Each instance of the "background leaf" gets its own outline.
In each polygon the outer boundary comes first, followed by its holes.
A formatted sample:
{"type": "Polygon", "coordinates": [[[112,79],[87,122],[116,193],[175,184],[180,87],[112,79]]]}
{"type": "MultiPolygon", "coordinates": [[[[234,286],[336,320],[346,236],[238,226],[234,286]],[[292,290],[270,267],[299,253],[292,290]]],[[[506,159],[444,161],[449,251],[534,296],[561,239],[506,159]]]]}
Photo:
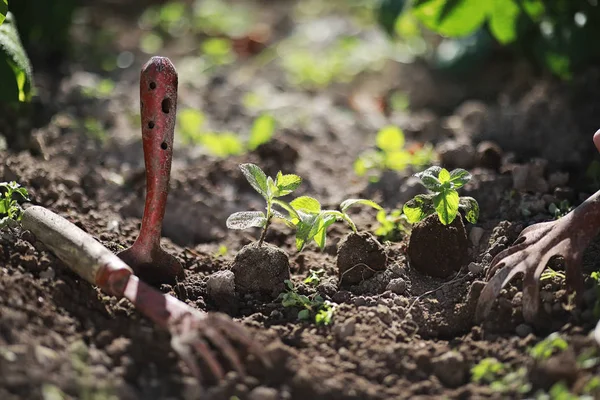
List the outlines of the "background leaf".
{"type": "Polygon", "coordinates": [[[490,4],[489,0],[432,0],[425,2],[419,2],[414,6],[413,11],[414,15],[428,28],[447,36],[457,37],[469,35],[479,28],[485,22],[490,4]]]}
{"type": "Polygon", "coordinates": [[[8,11],[8,0],[0,0],[0,26],[4,21],[8,11]]]}
{"type": "Polygon", "coordinates": [[[30,62],[21,42],[15,25],[14,18],[11,13],[7,13],[5,21],[0,27],[0,54],[4,54],[0,59],[0,100],[11,102],[25,102],[30,100],[33,94],[33,77],[30,62]]]}
{"type": "Polygon", "coordinates": [[[376,143],[378,147],[384,151],[389,152],[398,150],[404,147],[405,140],[404,135],[401,129],[397,127],[393,126],[389,126],[381,129],[378,133],[376,139],[376,143]]]}
{"type": "Polygon", "coordinates": [[[490,30],[494,36],[500,43],[505,44],[512,42],[516,39],[517,33],[517,21],[521,11],[515,0],[492,0],[492,6],[490,11],[489,24],[490,30]]]}
{"type": "Polygon", "coordinates": [[[440,222],[445,225],[448,225],[453,222],[458,212],[459,206],[459,196],[456,190],[451,189],[442,192],[436,195],[433,200],[436,212],[437,212],[440,222]]]}
{"type": "Polygon", "coordinates": [[[226,226],[230,229],[239,229],[237,230],[246,229],[252,227],[257,227],[261,228],[265,226],[267,220],[263,212],[257,211],[245,211],[241,212],[237,212],[229,216],[226,222],[226,226]]]}
{"type": "Polygon", "coordinates": [[[274,133],[275,129],[276,121],[271,115],[267,114],[263,114],[255,119],[252,126],[248,143],[248,147],[251,151],[255,149],[262,144],[267,143],[272,137],[274,133]]]}
{"type": "Polygon", "coordinates": [[[340,208],[342,212],[345,212],[348,208],[353,206],[356,205],[366,205],[371,207],[377,210],[382,210],[382,207],[375,202],[371,200],[365,199],[347,199],[340,204],[340,208]]]}
{"type": "Polygon", "coordinates": [[[267,177],[260,167],[254,164],[247,163],[245,164],[241,164],[239,167],[245,177],[252,187],[266,199],[268,198],[268,192],[267,177]]]}

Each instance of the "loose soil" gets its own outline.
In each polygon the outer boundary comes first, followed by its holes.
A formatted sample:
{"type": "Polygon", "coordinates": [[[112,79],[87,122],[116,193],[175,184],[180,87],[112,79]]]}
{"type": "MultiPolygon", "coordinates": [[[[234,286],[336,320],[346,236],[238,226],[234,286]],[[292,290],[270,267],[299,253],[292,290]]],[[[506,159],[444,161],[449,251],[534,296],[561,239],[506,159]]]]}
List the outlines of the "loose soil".
{"type": "MultiPolygon", "coordinates": [[[[562,279],[555,277],[542,282],[542,299],[548,322],[543,329],[523,323],[519,281],[503,292],[489,320],[479,326],[472,321],[486,267],[493,256],[511,244],[526,225],[549,219],[548,204],[566,199],[575,205],[596,189],[583,174],[594,154],[591,136],[598,127],[600,70],[584,71],[569,85],[535,74],[527,67],[502,55],[461,80],[433,71],[421,62],[406,66],[395,62],[376,74],[361,74],[350,84],[335,84],[322,91],[301,90],[287,82],[283,70],[273,63],[258,69],[251,58],[200,75],[189,64],[190,44],[183,39],[168,44],[162,54],[170,57],[180,73],[180,111],[188,106],[204,110],[212,129],[247,132],[257,113],[241,101],[247,93],[264,93],[265,108],[281,121],[274,139],[245,155],[218,158],[176,137],[170,195],[163,230],[163,247],[183,263],[186,280],[159,288],[202,311],[226,310],[262,344],[274,364],[269,369],[250,363],[246,378],[230,372],[222,382],[209,384],[204,399],[354,399],[521,398],[516,389],[502,394],[470,380],[470,369],[485,357],[494,357],[512,368],[526,366],[534,388],[544,388],[561,376],[577,391],[600,367],[580,368],[572,359],[595,346],[589,334],[596,321],[592,309],[596,299],[590,272],[600,269],[597,242],[585,255],[586,290],[582,307],[571,307],[562,279]],[[342,223],[332,225],[324,252],[312,244],[298,254],[290,229],[274,223],[265,240],[289,253],[292,279],[301,294],[319,294],[336,305],[332,325],[323,327],[296,320],[298,310],[284,308],[270,296],[239,295],[224,307],[206,295],[209,275],[229,269],[238,251],[258,238],[259,232],[228,231],[224,223],[230,213],[264,206],[236,166],[244,161],[258,164],[271,176],[280,171],[299,174],[305,180],[296,194],[314,196],[331,209],[349,197],[370,197],[391,211],[422,190],[411,178],[411,170],[384,173],[377,183],[356,176],[351,167],[359,153],[373,146],[378,128],[391,123],[403,128],[409,141],[431,141],[439,147],[456,149],[441,153],[443,164],[470,168],[474,177],[462,193],[478,199],[482,216],[475,226],[467,224],[469,259],[457,274],[438,279],[414,271],[405,258],[408,238],[384,244],[388,268],[355,285],[340,288],[335,260],[338,245],[348,230],[342,223]],[[569,342],[569,352],[540,366],[534,362],[527,350],[555,330],[569,342]],[[372,106],[395,89],[409,94],[410,109],[391,111],[372,106]],[[311,269],[322,269],[326,274],[316,288],[301,283],[311,269]]],[[[110,297],[73,274],[27,232],[5,230],[0,233],[0,399],[194,399],[199,387],[169,346],[169,334],[156,328],[125,301],[110,297]]],[[[35,131],[25,150],[1,150],[0,181],[16,180],[29,189],[32,201],[64,216],[116,252],[130,246],[138,235],[145,187],[139,117],[139,68],[150,56],[137,50],[137,9],[124,0],[122,15],[102,1],[81,11],[81,15],[110,30],[113,40],[101,55],[129,51],[136,57],[133,66],[107,75],[118,83],[109,98],[84,97],[80,87],[100,80],[98,62],[92,56],[65,60],[63,78],[55,76],[56,68],[36,67],[38,83],[51,82],[58,92],[41,97],[41,108],[56,112],[35,131]],[[91,116],[101,122],[101,135],[94,135],[83,121],[91,116]]],[[[272,26],[273,42],[311,23],[290,18],[295,2],[261,2],[261,11],[272,26]]],[[[365,209],[351,215],[361,231],[372,231],[376,226],[374,211],[365,209]]],[[[349,19],[341,15],[316,18],[316,23],[340,22],[346,33],[353,32],[349,19]]],[[[92,45],[79,36],[81,50],[92,45]]]]}

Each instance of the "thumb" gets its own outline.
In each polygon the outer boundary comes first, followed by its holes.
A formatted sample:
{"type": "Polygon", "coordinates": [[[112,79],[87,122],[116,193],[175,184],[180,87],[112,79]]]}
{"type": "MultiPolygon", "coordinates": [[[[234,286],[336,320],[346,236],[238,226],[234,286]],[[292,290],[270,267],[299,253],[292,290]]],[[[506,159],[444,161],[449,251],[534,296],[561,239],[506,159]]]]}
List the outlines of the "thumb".
{"type": "Polygon", "coordinates": [[[599,152],[600,152],[600,130],[597,130],[593,137],[593,141],[595,145],[599,152]]]}

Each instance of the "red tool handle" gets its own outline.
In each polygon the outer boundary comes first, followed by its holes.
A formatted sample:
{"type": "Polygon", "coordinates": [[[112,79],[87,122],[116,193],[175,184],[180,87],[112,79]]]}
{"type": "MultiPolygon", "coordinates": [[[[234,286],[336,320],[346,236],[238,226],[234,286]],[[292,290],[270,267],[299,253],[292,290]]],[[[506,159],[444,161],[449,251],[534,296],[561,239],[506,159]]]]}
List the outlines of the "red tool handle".
{"type": "Polygon", "coordinates": [[[140,83],[141,117],[144,155],[146,174],[147,192],[144,212],[140,234],[137,241],[144,248],[150,249],[159,246],[163,219],[168,195],[170,174],[172,159],[174,131],[176,118],[178,75],[175,68],[168,58],[162,57],[153,57],[142,67],[140,83]]]}

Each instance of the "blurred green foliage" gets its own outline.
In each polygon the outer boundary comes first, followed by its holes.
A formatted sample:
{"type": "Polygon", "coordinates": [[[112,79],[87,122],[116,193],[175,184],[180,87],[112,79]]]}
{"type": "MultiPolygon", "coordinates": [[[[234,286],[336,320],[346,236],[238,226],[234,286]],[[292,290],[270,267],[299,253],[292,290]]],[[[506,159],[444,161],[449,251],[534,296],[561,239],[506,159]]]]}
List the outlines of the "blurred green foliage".
{"type": "Polygon", "coordinates": [[[0,28],[0,101],[11,103],[25,102],[30,100],[33,92],[33,81],[31,67],[29,59],[21,43],[16,27],[13,15],[7,12],[6,18],[0,28]]]}
{"type": "MultiPolygon", "coordinates": [[[[596,46],[594,41],[600,34],[600,8],[596,1],[572,0],[423,0],[381,0],[379,11],[379,22],[388,33],[404,35],[402,23],[409,18],[415,18],[426,28],[446,38],[458,38],[477,37],[478,32],[485,30],[500,44],[511,46],[517,53],[546,68],[563,79],[569,79],[579,67],[592,64],[600,59],[600,47],[596,46]]],[[[467,43],[463,40],[457,40],[456,45],[467,43]]]]}
{"type": "Polygon", "coordinates": [[[218,157],[225,157],[242,154],[248,151],[255,150],[259,145],[269,142],[275,132],[276,124],[275,118],[268,114],[262,114],[255,119],[250,130],[247,140],[242,139],[238,134],[231,132],[216,132],[205,130],[204,125],[206,118],[202,112],[189,108],[178,111],[177,126],[178,135],[182,138],[185,143],[199,145],[205,147],[209,153],[218,157]]]}

